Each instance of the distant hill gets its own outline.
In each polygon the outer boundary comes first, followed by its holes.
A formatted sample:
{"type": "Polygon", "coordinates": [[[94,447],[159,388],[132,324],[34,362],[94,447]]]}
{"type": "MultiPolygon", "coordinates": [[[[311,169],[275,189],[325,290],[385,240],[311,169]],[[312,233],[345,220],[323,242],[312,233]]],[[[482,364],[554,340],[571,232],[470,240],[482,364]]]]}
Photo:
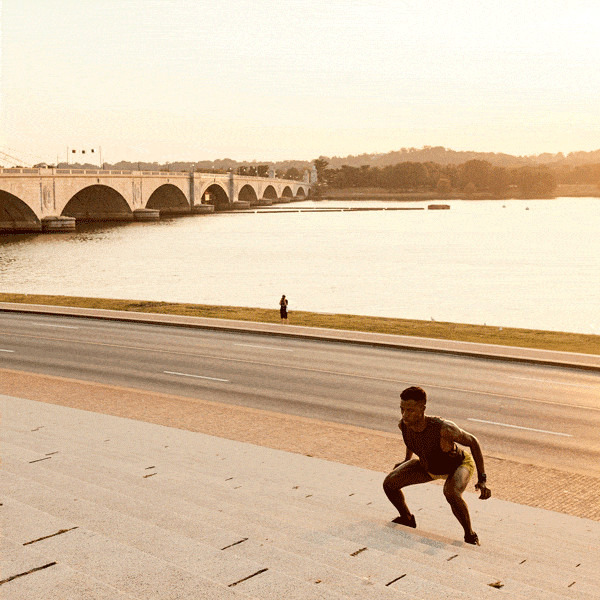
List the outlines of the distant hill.
{"type": "Polygon", "coordinates": [[[464,163],[470,160],[484,160],[495,166],[511,167],[520,166],[546,165],[561,166],[575,166],[587,164],[600,163],[600,150],[588,152],[576,152],[565,155],[561,153],[553,154],[549,153],[527,156],[516,156],[502,153],[467,151],[456,151],[439,146],[435,147],[426,146],[420,149],[407,148],[382,154],[362,154],[354,156],[338,157],[321,157],[328,161],[331,168],[339,168],[343,165],[358,167],[365,165],[373,167],[382,167],[405,162],[432,162],[443,165],[464,163]]]}
{"type": "MultiPolygon", "coordinates": [[[[459,165],[471,160],[483,160],[500,167],[511,167],[545,165],[553,167],[574,167],[600,163],[600,149],[588,152],[583,151],[564,154],[543,153],[538,155],[516,156],[502,153],[467,151],[457,151],[439,146],[425,146],[421,148],[404,148],[386,153],[351,155],[344,157],[332,156],[320,156],[319,158],[326,160],[329,168],[337,169],[345,165],[356,168],[366,165],[373,167],[384,167],[406,162],[425,163],[431,162],[441,165],[459,165]]],[[[106,168],[125,169],[188,171],[197,169],[206,170],[225,171],[243,166],[256,166],[262,164],[268,164],[276,169],[281,174],[292,168],[301,172],[312,169],[312,161],[295,160],[275,161],[241,161],[225,158],[224,159],[191,161],[179,161],[163,164],[158,163],[122,161],[112,164],[106,163],[106,168]]],[[[84,165],[88,168],[98,168],[93,165],[84,165]]],[[[85,166],[72,164],[71,168],[85,166]]],[[[60,166],[67,166],[63,162],[60,166]]]]}

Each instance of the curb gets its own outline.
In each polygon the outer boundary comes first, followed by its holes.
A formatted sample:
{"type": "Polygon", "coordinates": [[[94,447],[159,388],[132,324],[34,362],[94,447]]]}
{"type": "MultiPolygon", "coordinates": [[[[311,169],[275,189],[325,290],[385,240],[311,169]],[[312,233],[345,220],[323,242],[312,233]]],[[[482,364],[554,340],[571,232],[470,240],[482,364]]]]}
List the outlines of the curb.
{"type": "Polygon", "coordinates": [[[168,326],[206,329],[218,331],[247,332],[274,336],[375,346],[415,351],[439,353],[493,360],[537,364],[554,367],[563,367],[600,372],[600,355],[564,352],[469,342],[344,330],[318,328],[290,325],[166,314],[59,306],[0,302],[0,312],[65,316],[168,326]]]}

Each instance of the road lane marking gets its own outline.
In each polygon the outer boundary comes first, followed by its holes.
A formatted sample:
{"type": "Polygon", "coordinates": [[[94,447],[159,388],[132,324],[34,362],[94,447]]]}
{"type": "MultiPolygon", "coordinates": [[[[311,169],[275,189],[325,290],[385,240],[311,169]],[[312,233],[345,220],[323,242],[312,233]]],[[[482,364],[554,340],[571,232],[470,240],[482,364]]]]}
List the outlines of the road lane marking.
{"type": "Polygon", "coordinates": [[[34,323],[35,326],[50,327],[56,328],[75,329],[79,329],[79,327],[74,326],[70,326],[54,324],[38,323],[34,323]]]}
{"type": "MultiPolygon", "coordinates": [[[[163,354],[179,355],[189,357],[202,358],[249,364],[254,364],[281,369],[281,364],[255,360],[197,353],[186,351],[119,344],[53,337],[42,337],[31,334],[22,334],[0,331],[1,335],[24,338],[29,338],[74,343],[85,345],[126,349],[163,354]]],[[[498,392],[488,392],[477,390],[422,382],[420,386],[444,390],[455,391],[497,398],[503,398],[522,401],[532,402],[545,405],[558,406],[600,412],[600,407],[552,401],[516,395],[511,395],[498,392]]],[[[382,382],[410,385],[412,380],[378,377],[356,373],[329,370],[293,365],[286,365],[285,369],[342,376],[382,382]]]]}
{"type": "Polygon", "coordinates": [[[549,434],[567,437],[574,437],[570,434],[568,434],[539,429],[513,425],[509,424],[482,420],[474,418],[467,418],[467,420],[482,423],[489,424],[511,428],[549,434]]]}
{"type": "Polygon", "coordinates": [[[279,351],[292,352],[294,351],[291,349],[281,348],[268,346],[238,343],[234,343],[233,345],[238,346],[250,347],[254,348],[267,349],[279,351]]]}
{"type": "Polygon", "coordinates": [[[14,350],[2,349],[0,349],[0,352],[12,353],[16,352],[14,350]]]}
{"type": "Polygon", "coordinates": [[[593,389],[598,389],[599,385],[588,385],[575,383],[559,382],[552,381],[545,379],[540,379],[525,377],[516,376],[512,376],[512,378],[517,379],[531,381],[540,382],[553,385],[561,385],[577,387],[593,389]]]}
{"type": "Polygon", "coordinates": [[[204,379],[223,382],[229,382],[229,380],[197,375],[178,372],[167,371],[163,371],[163,373],[181,376],[196,378],[204,379]]]}

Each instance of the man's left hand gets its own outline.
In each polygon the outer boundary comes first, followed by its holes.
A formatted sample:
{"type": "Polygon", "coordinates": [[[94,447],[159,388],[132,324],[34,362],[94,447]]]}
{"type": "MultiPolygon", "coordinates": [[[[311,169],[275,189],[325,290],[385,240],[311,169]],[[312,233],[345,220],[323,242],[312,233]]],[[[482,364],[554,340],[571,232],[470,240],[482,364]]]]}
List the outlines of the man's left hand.
{"type": "Polygon", "coordinates": [[[479,490],[480,494],[479,499],[485,500],[490,498],[492,494],[491,495],[491,490],[487,487],[485,482],[479,482],[475,485],[475,489],[479,490]]]}

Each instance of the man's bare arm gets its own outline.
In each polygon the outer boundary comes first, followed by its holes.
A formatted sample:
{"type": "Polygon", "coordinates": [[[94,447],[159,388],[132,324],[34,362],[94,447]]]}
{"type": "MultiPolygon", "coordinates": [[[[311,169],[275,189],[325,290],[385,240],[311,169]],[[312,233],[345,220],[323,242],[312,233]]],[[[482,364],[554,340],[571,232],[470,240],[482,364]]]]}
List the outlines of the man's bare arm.
{"type": "Polygon", "coordinates": [[[491,493],[486,485],[486,477],[483,456],[480,445],[476,437],[469,433],[461,429],[451,421],[446,421],[442,427],[441,434],[441,441],[442,449],[450,449],[455,442],[469,448],[475,462],[478,476],[478,480],[475,487],[481,491],[480,498],[485,499],[490,497],[491,493]]]}
{"type": "Polygon", "coordinates": [[[394,469],[395,469],[402,464],[403,464],[412,458],[413,454],[413,452],[407,448],[406,447],[406,452],[404,460],[402,462],[395,464],[394,469]]]}

